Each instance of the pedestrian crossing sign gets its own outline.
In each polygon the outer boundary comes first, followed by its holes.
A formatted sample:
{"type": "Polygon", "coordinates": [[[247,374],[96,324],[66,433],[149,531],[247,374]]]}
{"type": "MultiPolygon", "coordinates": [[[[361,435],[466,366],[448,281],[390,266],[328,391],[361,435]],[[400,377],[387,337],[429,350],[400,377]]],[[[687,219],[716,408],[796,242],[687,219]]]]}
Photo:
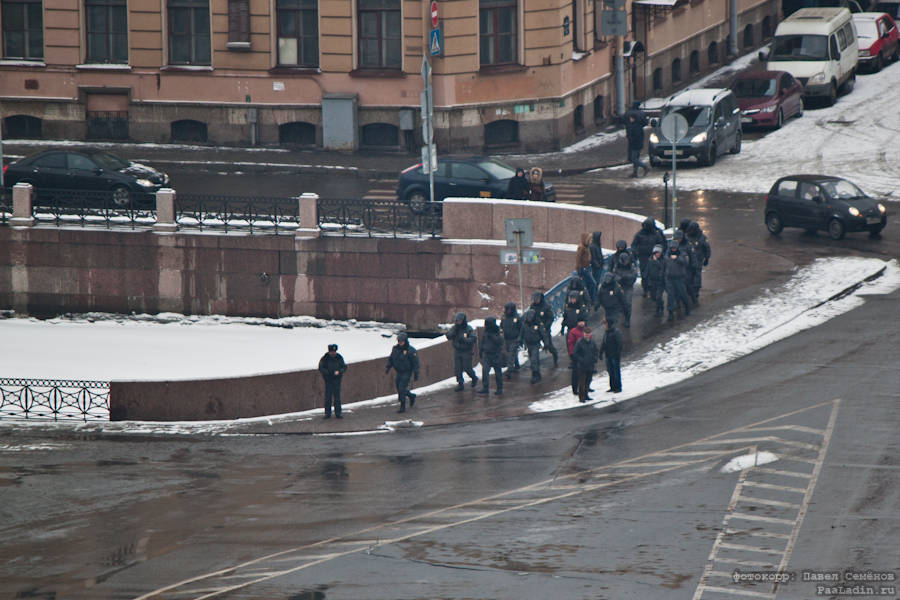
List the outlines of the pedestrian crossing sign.
{"type": "Polygon", "coordinates": [[[430,38],[430,54],[433,56],[438,56],[443,54],[441,31],[439,28],[431,29],[430,38]]]}

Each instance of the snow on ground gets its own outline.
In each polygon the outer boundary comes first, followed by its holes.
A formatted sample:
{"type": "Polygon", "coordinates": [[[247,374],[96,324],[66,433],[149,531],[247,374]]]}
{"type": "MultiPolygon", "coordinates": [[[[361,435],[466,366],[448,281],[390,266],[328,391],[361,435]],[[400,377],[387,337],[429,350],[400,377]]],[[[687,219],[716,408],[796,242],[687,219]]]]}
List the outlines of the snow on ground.
{"type": "MultiPolygon", "coordinates": [[[[820,259],[796,272],[788,282],[776,289],[770,289],[755,301],[734,307],[657,346],[642,356],[623,360],[622,370],[623,392],[618,394],[603,392],[594,393],[594,406],[599,407],[608,406],[684,380],[720,365],[727,363],[799,332],[821,324],[862,304],[865,295],[886,294],[900,288],[900,266],[896,260],[886,262],[876,259],[848,257],[820,259]],[[884,273],[877,279],[863,284],[851,294],[831,299],[883,269],[884,273]]],[[[536,413],[581,406],[568,386],[530,405],[536,413]]],[[[606,389],[607,379],[604,371],[594,378],[594,387],[598,390],[606,389]]]]}
{"type": "MultiPolygon", "coordinates": [[[[677,187],[682,190],[712,189],[765,194],[777,178],[790,174],[811,173],[841,176],[854,182],[870,195],[883,197],[889,200],[900,200],[900,192],[897,187],[900,180],[900,145],[896,142],[900,129],[900,111],[897,107],[900,84],[900,63],[896,63],[878,73],[858,76],[853,92],[839,97],[837,103],[831,107],[807,109],[802,117],[788,120],[780,130],[769,132],[757,141],[745,141],[740,155],[722,155],[712,167],[699,168],[688,164],[677,169],[677,187]]],[[[633,181],[636,186],[659,187],[658,177],[648,177],[633,181]]]]}

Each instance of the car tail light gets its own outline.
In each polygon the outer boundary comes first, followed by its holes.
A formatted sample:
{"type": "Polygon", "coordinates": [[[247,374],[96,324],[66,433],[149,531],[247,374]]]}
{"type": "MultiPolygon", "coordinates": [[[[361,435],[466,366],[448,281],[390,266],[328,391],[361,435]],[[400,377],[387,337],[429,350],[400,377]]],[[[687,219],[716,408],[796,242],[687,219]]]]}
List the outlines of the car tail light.
{"type": "Polygon", "coordinates": [[[2,171],[5,176],[6,170],[7,172],[8,165],[3,165],[2,171]]]}
{"type": "Polygon", "coordinates": [[[422,166],[422,163],[419,163],[409,167],[401,172],[401,174],[405,174],[416,169],[417,169],[422,166]]]}

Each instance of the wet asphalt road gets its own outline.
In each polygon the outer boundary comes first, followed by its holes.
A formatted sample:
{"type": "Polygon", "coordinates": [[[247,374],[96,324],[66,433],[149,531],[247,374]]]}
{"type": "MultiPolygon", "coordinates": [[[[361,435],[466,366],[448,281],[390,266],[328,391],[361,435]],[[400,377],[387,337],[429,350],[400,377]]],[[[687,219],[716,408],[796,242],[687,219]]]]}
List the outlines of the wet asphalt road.
{"type": "MultiPolygon", "coordinates": [[[[819,595],[802,572],[855,569],[899,573],[900,466],[896,438],[898,418],[898,295],[885,297],[873,297],[853,312],[686,382],[632,401],[615,413],[590,409],[366,436],[332,438],[288,435],[150,437],[6,429],[0,442],[0,598],[257,598],[261,599],[534,598],[717,598],[712,588],[767,593],[773,588],[731,583],[717,574],[783,565],[800,579],[777,587],[777,598],[847,597],[819,595]],[[767,467],[783,474],[719,472],[727,460],[755,449],[783,457],[767,467]],[[731,529],[741,542],[718,539],[731,529]]],[[[900,256],[900,247],[888,231],[882,240],[854,234],[839,242],[791,231],[773,239],[762,226],[761,198],[736,194],[682,193],[680,211],[697,219],[711,237],[716,267],[705,273],[704,309],[713,312],[743,300],[819,255],[900,256]]],[[[661,215],[661,198],[613,185],[601,174],[579,176],[587,203],[661,215]]],[[[632,333],[636,345],[653,343],[659,329],[641,323],[632,333]]],[[[331,181],[358,193],[365,180],[331,181]]]]}

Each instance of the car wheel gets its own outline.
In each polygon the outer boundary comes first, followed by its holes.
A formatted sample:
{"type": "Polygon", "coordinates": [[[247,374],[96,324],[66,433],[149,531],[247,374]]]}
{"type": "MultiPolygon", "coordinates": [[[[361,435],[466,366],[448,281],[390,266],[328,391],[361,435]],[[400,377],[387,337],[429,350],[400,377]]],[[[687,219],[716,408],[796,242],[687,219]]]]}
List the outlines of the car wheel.
{"type": "Polygon", "coordinates": [[[837,90],[836,86],[833,81],[829,90],[829,94],[827,98],[827,106],[832,106],[835,104],[837,97],[837,90]]]}
{"type": "Polygon", "coordinates": [[[410,209],[413,214],[421,214],[425,211],[427,204],[427,198],[423,190],[414,189],[407,193],[406,200],[410,209]]]}
{"type": "Polygon", "coordinates": [[[844,224],[838,218],[833,218],[828,224],[828,233],[832,240],[839,240],[844,237],[845,229],[844,224]]]}
{"type": "Polygon", "coordinates": [[[131,201],[131,194],[128,188],[124,186],[117,186],[112,189],[112,199],[113,203],[116,208],[124,208],[129,206],[131,201]]]}
{"type": "Polygon", "coordinates": [[[783,223],[779,215],[774,212],[772,212],[766,215],[766,225],[770,233],[774,235],[779,235],[783,229],[783,223]]]}
{"type": "Polygon", "coordinates": [[[844,83],[841,87],[841,92],[844,94],[849,94],[853,89],[855,85],[856,75],[855,70],[848,79],[844,83]]]}
{"type": "Polygon", "coordinates": [[[804,112],[804,104],[802,98],[801,98],[799,102],[799,107],[795,116],[798,117],[802,117],[804,112]]]}
{"type": "Polygon", "coordinates": [[[781,108],[779,108],[776,116],[776,120],[775,129],[779,129],[783,126],[784,118],[783,116],[783,112],[781,108]]]}
{"type": "Polygon", "coordinates": [[[740,130],[736,133],[734,144],[730,150],[730,154],[738,154],[741,152],[742,144],[742,133],[740,130]]]}
{"type": "Polygon", "coordinates": [[[706,159],[706,165],[712,166],[716,163],[717,157],[717,149],[715,145],[710,145],[706,159]]]}
{"type": "Polygon", "coordinates": [[[883,66],[883,59],[881,54],[879,53],[873,63],[872,72],[876,73],[882,70],[883,66]]]}
{"type": "Polygon", "coordinates": [[[884,226],[883,224],[881,225],[874,226],[869,228],[869,236],[873,238],[875,238],[879,237],[884,226]]]}

